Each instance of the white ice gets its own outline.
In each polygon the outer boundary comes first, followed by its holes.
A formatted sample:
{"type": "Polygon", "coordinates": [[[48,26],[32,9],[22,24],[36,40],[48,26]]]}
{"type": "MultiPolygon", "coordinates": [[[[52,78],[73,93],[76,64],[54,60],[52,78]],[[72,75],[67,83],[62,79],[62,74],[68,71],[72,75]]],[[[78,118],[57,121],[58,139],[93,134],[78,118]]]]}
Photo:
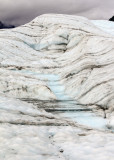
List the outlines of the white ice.
{"type": "Polygon", "coordinates": [[[111,131],[114,126],[114,106],[114,49],[114,27],[113,22],[103,21],[91,21],[86,19],[86,18],[68,15],[43,15],[38,17],[29,23],[11,30],[0,30],[0,91],[5,94],[0,94],[0,160],[82,160],[114,160],[114,133],[111,131]],[[92,104],[91,108],[97,108],[97,112],[62,112],[64,113],[57,112],[52,114],[44,111],[42,106],[37,104],[33,105],[15,99],[17,98],[38,99],[47,100],[57,100],[62,101],[54,107],[62,108],[69,107],[77,108],[82,106],[76,104],[77,102],[87,108],[92,104]],[[107,130],[106,126],[107,120],[99,116],[102,108],[106,110],[106,116],[109,120],[108,127],[111,129],[107,130]]]}
{"type": "Polygon", "coordinates": [[[106,20],[92,20],[91,22],[97,26],[97,27],[106,32],[112,34],[110,35],[114,35],[114,22],[106,20]]]}
{"type": "Polygon", "coordinates": [[[72,112],[64,112],[58,113],[63,117],[69,118],[71,119],[75,122],[79,122],[78,123],[92,128],[99,129],[107,130],[108,129],[107,126],[107,119],[102,118],[104,117],[99,116],[92,112],[88,111],[76,111],[72,112]]]}

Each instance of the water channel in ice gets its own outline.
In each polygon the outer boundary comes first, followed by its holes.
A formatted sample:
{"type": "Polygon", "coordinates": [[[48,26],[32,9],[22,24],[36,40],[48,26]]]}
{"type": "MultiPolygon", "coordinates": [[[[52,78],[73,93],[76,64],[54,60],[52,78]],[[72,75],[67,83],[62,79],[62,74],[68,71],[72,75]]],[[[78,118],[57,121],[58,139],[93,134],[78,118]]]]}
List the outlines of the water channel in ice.
{"type": "Polygon", "coordinates": [[[59,110],[52,113],[54,114],[58,114],[63,117],[68,118],[79,123],[93,128],[100,129],[106,129],[106,126],[107,120],[102,117],[97,115],[91,111],[83,111],[83,110],[83,106],[80,106],[82,109],[81,111],[70,111],[70,108],[75,108],[75,109],[79,108],[79,106],[80,105],[76,105],[75,101],[69,96],[65,94],[64,89],[65,91],[65,89],[64,85],[60,83],[60,77],[58,75],[52,74],[44,74],[28,71],[22,71],[22,73],[28,74],[32,76],[38,77],[38,79],[43,80],[47,82],[47,85],[55,95],[60,102],[60,106],[63,102],[62,108],[67,108],[67,110],[69,106],[69,111],[62,111],[58,109],[59,110]]]}

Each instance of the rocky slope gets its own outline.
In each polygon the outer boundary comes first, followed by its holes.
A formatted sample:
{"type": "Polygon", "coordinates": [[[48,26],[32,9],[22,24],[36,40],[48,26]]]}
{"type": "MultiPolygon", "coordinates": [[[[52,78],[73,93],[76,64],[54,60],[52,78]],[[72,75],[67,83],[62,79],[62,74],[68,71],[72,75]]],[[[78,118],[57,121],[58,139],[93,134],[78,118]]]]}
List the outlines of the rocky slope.
{"type": "Polygon", "coordinates": [[[114,21],[114,16],[110,18],[109,21],[114,21]]]}

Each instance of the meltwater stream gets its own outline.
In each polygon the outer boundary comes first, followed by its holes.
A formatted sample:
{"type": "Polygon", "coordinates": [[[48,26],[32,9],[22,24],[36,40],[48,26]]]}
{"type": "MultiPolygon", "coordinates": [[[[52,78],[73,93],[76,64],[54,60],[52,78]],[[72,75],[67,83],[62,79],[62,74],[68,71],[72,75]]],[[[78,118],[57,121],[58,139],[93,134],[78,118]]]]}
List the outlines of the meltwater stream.
{"type": "MultiPolygon", "coordinates": [[[[47,106],[47,108],[45,107],[44,109],[49,112],[53,112],[52,113],[57,115],[58,114],[59,116],[71,119],[74,121],[78,122],[80,124],[86,125],[86,126],[98,129],[107,129],[106,126],[106,124],[107,120],[102,117],[99,116],[94,113],[90,110],[87,109],[80,105],[77,105],[76,101],[74,100],[69,96],[65,94],[64,89],[65,89],[63,85],[60,82],[60,78],[58,75],[52,74],[40,74],[35,72],[27,71],[22,71],[22,72],[36,77],[36,76],[41,80],[43,80],[47,82],[47,85],[55,95],[58,101],[50,102],[52,101],[42,102],[42,104],[46,103],[44,104],[46,105],[42,105],[42,109],[45,106],[47,106]]],[[[37,102],[37,105],[39,105],[39,102],[37,102]]]]}

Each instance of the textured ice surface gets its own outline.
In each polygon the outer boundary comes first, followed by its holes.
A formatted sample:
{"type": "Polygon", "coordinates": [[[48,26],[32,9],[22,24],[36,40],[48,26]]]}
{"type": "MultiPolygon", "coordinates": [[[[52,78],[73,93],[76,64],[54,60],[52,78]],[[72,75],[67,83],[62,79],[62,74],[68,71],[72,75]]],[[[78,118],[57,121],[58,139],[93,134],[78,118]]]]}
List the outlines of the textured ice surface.
{"type": "MultiPolygon", "coordinates": [[[[98,116],[94,113],[86,111],[85,112],[83,111],[74,111],[72,112],[66,112],[60,113],[58,114],[62,116],[63,117],[67,117],[80,124],[82,124],[93,128],[100,129],[107,129],[106,124],[107,126],[107,120],[100,116],[98,116]]],[[[64,90],[65,89],[63,84],[60,84],[60,77],[58,75],[48,74],[42,74],[38,75],[40,79],[44,80],[44,79],[48,80],[48,86],[53,92],[56,96],[58,100],[62,100],[66,101],[67,100],[66,104],[70,107],[68,108],[76,108],[76,104],[75,106],[71,105],[71,101],[69,100],[72,100],[69,96],[65,95],[64,90]]],[[[83,109],[84,108],[80,106],[80,107],[81,108],[83,109]]],[[[77,106],[78,109],[79,107],[79,106],[77,106]]],[[[65,106],[62,107],[65,108],[65,106]]]]}
{"type": "MultiPolygon", "coordinates": [[[[38,17],[29,23],[11,30],[0,30],[0,104],[0,160],[72,160],[90,160],[88,159],[97,160],[113,160],[114,156],[113,147],[114,149],[114,134],[111,132],[114,127],[114,38],[113,33],[114,27],[112,22],[100,21],[90,21],[86,18],[68,15],[43,15],[38,17]],[[64,109],[81,107],[82,104],[85,109],[90,107],[96,112],[68,112],[61,114],[51,114],[47,113],[42,109],[47,101],[53,101],[52,106],[53,108],[64,109]],[[15,99],[17,98],[23,98],[35,103],[35,99],[39,104],[31,105],[15,99]],[[106,116],[106,120],[101,117],[102,113],[106,116]],[[105,130],[107,121],[109,130],[105,130]],[[54,104],[57,100],[63,100],[58,103],[54,104]],[[65,104],[69,98],[72,100],[65,104]],[[43,104],[40,100],[45,100],[43,104]],[[14,99],[8,97],[10,97],[16,98],[14,99]],[[97,129],[103,129],[101,131],[97,129]]],[[[47,104],[48,109],[51,107],[47,104]]]]}
{"type": "MultiPolygon", "coordinates": [[[[113,108],[114,100],[114,76],[113,72],[114,68],[114,52],[113,48],[114,44],[114,35],[103,31],[103,27],[100,28],[91,21],[85,18],[75,16],[65,15],[52,15],[43,15],[38,17],[29,23],[11,30],[0,30],[0,66],[1,64],[0,73],[0,90],[7,95],[12,97],[19,98],[31,98],[48,100],[52,100],[56,99],[56,97],[51,89],[49,89],[46,82],[36,75],[37,73],[42,74],[52,74],[59,75],[61,83],[63,83],[64,87],[60,90],[64,90],[65,94],[71,97],[79,103],[87,106],[92,104],[93,105],[100,106],[100,108],[113,108]],[[40,47],[35,49],[35,46],[40,47]],[[26,73],[31,71],[31,74],[26,73]]],[[[112,22],[98,22],[98,24],[107,25],[113,30],[112,22]]],[[[59,99],[62,96],[58,94],[59,99]]],[[[96,23],[98,21],[94,21],[96,23]]]]}
{"type": "Polygon", "coordinates": [[[49,160],[65,160],[69,159],[70,160],[75,160],[78,156],[78,160],[86,160],[91,159],[106,160],[108,159],[113,160],[114,155],[113,151],[114,141],[114,135],[111,133],[105,133],[97,131],[90,131],[86,132],[86,130],[78,128],[69,127],[59,127],[51,126],[53,127],[39,126],[28,126],[24,125],[24,126],[20,125],[16,126],[17,125],[9,125],[4,124],[0,125],[0,159],[3,160],[8,160],[6,159],[15,160],[49,160]]]}

